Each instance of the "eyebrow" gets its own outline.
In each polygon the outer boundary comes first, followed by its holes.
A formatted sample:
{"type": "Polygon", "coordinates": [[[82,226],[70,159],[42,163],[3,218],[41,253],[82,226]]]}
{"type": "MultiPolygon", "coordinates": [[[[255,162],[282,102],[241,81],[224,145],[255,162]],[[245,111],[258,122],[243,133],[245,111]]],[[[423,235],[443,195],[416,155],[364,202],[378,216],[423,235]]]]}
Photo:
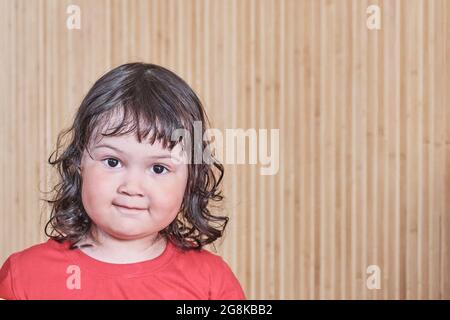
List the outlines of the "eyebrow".
{"type": "MultiPolygon", "coordinates": [[[[109,148],[118,152],[122,154],[126,154],[127,153],[123,151],[118,148],[108,144],[103,143],[105,144],[99,144],[94,147],[94,149],[102,148],[109,148]]],[[[171,159],[173,155],[169,154],[162,154],[160,155],[156,155],[148,156],[145,158],[160,159],[171,159]]],[[[177,158],[174,159],[178,160],[177,158]]]]}

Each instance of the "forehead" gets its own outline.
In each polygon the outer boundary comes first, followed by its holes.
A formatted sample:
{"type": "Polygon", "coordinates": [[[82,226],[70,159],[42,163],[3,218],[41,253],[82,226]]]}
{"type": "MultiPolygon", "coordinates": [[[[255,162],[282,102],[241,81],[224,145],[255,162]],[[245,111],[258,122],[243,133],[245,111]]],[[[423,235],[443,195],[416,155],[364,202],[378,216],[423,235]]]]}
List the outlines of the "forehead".
{"type": "MultiPolygon", "coordinates": [[[[104,113],[99,119],[97,119],[89,138],[89,145],[97,144],[106,138],[119,138],[121,137],[130,138],[134,135],[137,139],[138,128],[141,131],[146,128],[158,127],[156,126],[151,126],[143,120],[143,118],[139,116],[133,116],[129,114],[125,116],[123,108],[116,108],[104,113]]],[[[125,139],[111,139],[120,141],[125,139]]],[[[127,140],[131,142],[132,138],[127,140]]],[[[152,136],[153,132],[148,136],[152,136]]]]}
{"type": "Polygon", "coordinates": [[[172,161],[175,164],[187,164],[188,158],[186,153],[181,144],[177,144],[171,149],[164,147],[163,143],[157,140],[152,143],[147,139],[139,142],[135,134],[126,134],[128,135],[116,136],[111,136],[103,137],[90,147],[89,154],[92,150],[94,152],[111,151],[129,159],[139,160],[144,159],[164,159],[172,161]]]}
{"type": "Polygon", "coordinates": [[[126,134],[117,136],[100,136],[91,144],[91,148],[98,148],[104,146],[109,146],[116,147],[122,150],[135,150],[136,148],[143,149],[151,151],[170,151],[169,149],[164,147],[163,142],[156,140],[152,144],[149,138],[139,142],[137,137],[135,133],[126,134]]]}
{"type": "Polygon", "coordinates": [[[187,158],[186,151],[182,142],[171,141],[170,128],[163,128],[161,123],[157,120],[149,124],[144,121],[143,117],[129,113],[125,116],[123,108],[117,108],[116,110],[112,110],[102,115],[102,116],[95,125],[88,142],[87,151],[92,150],[104,150],[98,147],[104,145],[112,146],[129,155],[136,158],[171,154],[175,161],[185,161],[187,158]]]}
{"type": "MultiPolygon", "coordinates": [[[[115,108],[103,114],[100,119],[98,119],[92,132],[90,139],[90,143],[97,143],[108,136],[104,136],[115,132],[117,128],[121,128],[120,131],[126,133],[130,131],[129,133],[136,132],[138,126],[141,129],[148,126],[141,117],[136,117],[129,115],[125,116],[123,108],[115,108]],[[137,120],[139,121],[139,125],[137,124],[137,120]]],[[[120,137],[120,134],[115,135],[120,137]]]]}

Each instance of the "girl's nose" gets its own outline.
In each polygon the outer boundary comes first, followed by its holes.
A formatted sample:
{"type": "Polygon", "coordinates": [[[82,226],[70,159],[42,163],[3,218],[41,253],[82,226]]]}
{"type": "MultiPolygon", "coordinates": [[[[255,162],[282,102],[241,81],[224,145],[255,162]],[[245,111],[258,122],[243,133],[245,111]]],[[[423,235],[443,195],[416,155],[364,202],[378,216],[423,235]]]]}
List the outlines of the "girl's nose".
{"type": "Polygon", "coordinates": [[[138,172],[136,171],[138,170],[131,170],[126,173],[122,182],[119,187],[118,192],[124,194],[131,196],[142,196],[144,195],[142,183],[142,174],[138,172]]]}

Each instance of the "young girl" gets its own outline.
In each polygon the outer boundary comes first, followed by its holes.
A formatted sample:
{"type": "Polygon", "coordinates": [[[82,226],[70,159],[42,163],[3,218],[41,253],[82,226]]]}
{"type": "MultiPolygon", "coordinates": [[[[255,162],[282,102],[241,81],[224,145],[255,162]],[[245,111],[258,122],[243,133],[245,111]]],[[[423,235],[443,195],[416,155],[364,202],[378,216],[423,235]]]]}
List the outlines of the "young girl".
{"type": "MultiPolygon", "coordinates": [[[[228,221],[228,217],[214,216],[208,209],[209,200],[220,201],[222,197],[219,187],[224,171],[223,166],[216,161],[193,162],[194,149],[199,147],[198,143],[190,143],[184,135],[174,139],[173,133],[178,129],[186,130],[188,137],[193,137],[194,122],[199,120],[204,134],[207,118],[200,101],[191,88],[173,72],[156,65],[140,63],[130,63],[118,67],[105,74],[94,84],[82,102],[72,126],[58,136],[57,150],[49,157],[49,163],[57,167],[61,179],[53,190],[55,194],[51,200],[46,200],[52,207],[51,215],[45,229],[49,241],[10,255],[0,271],[0,298],[9,299],[246,299],[241,286],[229,267],[221,257],[201,248],[221,237],[228,221]],[[69,133],[68,146],[59,154],[63,140],[69,133]]],[[[205,151],[209,144],[202,140],[200,145],[205,151]]]]}

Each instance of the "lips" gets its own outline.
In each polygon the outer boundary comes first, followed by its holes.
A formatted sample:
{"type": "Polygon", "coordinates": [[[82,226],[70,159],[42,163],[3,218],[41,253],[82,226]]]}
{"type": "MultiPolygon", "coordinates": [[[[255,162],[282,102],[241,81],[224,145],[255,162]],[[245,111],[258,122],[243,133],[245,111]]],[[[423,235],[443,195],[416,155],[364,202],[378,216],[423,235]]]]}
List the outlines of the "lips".
{"type": "Polygon", "coordinates": [[[135,210],[145,210],[145,208],[136,207],[132,206],[119,204],[115,203],[113,203],[115,206],[126,209],[135,210]]]}

